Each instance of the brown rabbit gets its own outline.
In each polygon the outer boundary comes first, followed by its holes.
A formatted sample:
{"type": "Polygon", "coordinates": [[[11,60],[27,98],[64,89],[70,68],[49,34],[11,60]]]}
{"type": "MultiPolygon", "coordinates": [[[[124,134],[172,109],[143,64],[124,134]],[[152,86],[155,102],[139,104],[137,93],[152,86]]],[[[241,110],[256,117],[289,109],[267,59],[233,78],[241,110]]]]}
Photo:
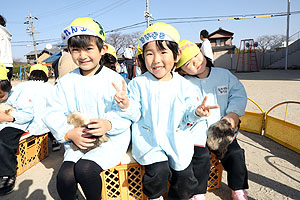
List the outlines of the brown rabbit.
{"type": "MultiPolygon", "coordinates": [[[[67,120],[68,124],[73,125],[75,129],[76,128],[81,127],[86,127],[89,121],[86,117],[85,117],[79,112],[76,111],[68,115],[67,120]]],[[[109,138],[106,134],[102,136],[93,136],[91,137],[96,138],[96,142],[95,140],[94,146],[90,147],[87,149],[81,149],[78,147],[72,142],[71,144],[71,148],[74,150],[79,150],[86,153],[87,152],[99,146],[104,142],[106,142],[110,139],[109,138]]]]}

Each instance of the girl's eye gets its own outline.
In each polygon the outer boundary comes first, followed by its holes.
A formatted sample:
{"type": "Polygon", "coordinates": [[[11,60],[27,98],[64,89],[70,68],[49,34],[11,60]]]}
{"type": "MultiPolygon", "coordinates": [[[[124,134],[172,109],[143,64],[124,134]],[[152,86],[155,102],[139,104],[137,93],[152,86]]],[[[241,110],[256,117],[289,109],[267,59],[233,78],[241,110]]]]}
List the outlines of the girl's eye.
{"type": "Polygon", "coordinates": [[[144,54],[147,56],[151,56],[153,54],[149,52],[149,53],[144,54]]]}
{"type": "Polygon", "coordinates": [[[88,47],[87,50],[93,50],[93,48],[92,47],[88,47]]]}
{"type": "Polygon", "coordinates": [[[71,49],[71,52],[77,52],[79,50],[77,49],[71,49]]]}

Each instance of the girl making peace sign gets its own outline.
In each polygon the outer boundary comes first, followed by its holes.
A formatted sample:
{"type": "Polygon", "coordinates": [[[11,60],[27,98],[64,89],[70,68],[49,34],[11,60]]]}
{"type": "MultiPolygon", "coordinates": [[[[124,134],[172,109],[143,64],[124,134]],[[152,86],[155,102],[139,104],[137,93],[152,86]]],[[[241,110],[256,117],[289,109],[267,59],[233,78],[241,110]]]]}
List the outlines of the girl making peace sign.
{"type": "Polygon", "coordinates": [[[181,55],[178,44],[180,36],[175,28],[165,23],[156,23],[145,30],[139,41],[139,45],[142,50],[143,61],[148,71],[141,75],[130,81],[128,87],[129,93],[127,97],[125,82],[123,81],[122,90],[113,84],[117,92],[115,99],[120,108],[119,115],[133,121],[132,128],[132,153],[135,160],[140,164],[145,166],[145,174],[143,178],[143,190],[149,199],[163,199],[162,195],[168,191],[168,182],[170,179],[170,189],[168,195],[168,200],[177,199],[187,199],[192,198],[195,185],[197,185],[197,180],[194,176],[191,163],[193,152],[193,141],[190,131],[195,123],[202,118],[210,115],[210,109],[218,108],[218,106],[206,106],[207,98],[195,96],[194,86],[192,85],[177,73],[173,72],[174,67],[181,55]],[[200,106],[199,98],[204,100],[200,106]]]}

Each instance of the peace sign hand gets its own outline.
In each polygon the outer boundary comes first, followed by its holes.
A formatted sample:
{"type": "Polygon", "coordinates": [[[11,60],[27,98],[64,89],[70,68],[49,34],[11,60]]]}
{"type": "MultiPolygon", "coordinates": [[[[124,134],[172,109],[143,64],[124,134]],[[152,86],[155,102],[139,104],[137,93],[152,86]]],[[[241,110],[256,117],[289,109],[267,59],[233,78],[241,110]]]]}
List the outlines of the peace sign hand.
{"type": "Polygon", "coordinates": [[[115,88],[117,92],[115,96],[114,97],[115,100],[121,109],[127,109],[129,106],[129,99],[128,97],[126,88],[126,84],[125,80],[122,80],[122,90],[120,90],[118,86],[113,82],[112,84],[114,88],[115,88]]]}
{"type": "Polygon", "coordinates": [[[198,116],[203,117],[207,117],[209,116],[211,112],[210,113],[210,109],[215,109],[220,107],[217,105],[210,106],[206,105],[206,102],[208,97],[206,95],[201,105],[197,107],[196,111],[195,111],[198,116]]]}

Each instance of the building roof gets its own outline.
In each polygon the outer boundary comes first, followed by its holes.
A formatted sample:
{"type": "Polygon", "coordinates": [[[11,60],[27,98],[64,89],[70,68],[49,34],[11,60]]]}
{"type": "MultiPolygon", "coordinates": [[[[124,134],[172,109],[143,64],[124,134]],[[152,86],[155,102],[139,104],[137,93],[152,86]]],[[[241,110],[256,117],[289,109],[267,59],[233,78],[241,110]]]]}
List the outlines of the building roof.
{"type": "MultiPolygon", "coordinates": [[[[45,52],[46,53],[50,54],[51,55],[52,55],[57,52],[61,50],[59,48],[55,48],[49,49],[45,48],[42,50],[37,50],[37,54],[40,55],[45,52]]],[[[25,54],[25,56],[34,56],[35,54],[35,52],[33,51],[28,52],[30,53],[25,54]]]]}
{"type": "Polygon", "coordinates": [[[61,51],[59,51],[55,53],[46,59],[41,62],[50,63],[51,63],[58,59],[62,54],[61,51]]]}
{"type": "Polygon", "coordinates": [[[232,37],[234,34],[235,33],[222,29],[220,26],[219,29],[208,35],[208,37],[209,39],[220,38],[220,35],[222,35],[222,39],[224,37],[232,37]]]}

